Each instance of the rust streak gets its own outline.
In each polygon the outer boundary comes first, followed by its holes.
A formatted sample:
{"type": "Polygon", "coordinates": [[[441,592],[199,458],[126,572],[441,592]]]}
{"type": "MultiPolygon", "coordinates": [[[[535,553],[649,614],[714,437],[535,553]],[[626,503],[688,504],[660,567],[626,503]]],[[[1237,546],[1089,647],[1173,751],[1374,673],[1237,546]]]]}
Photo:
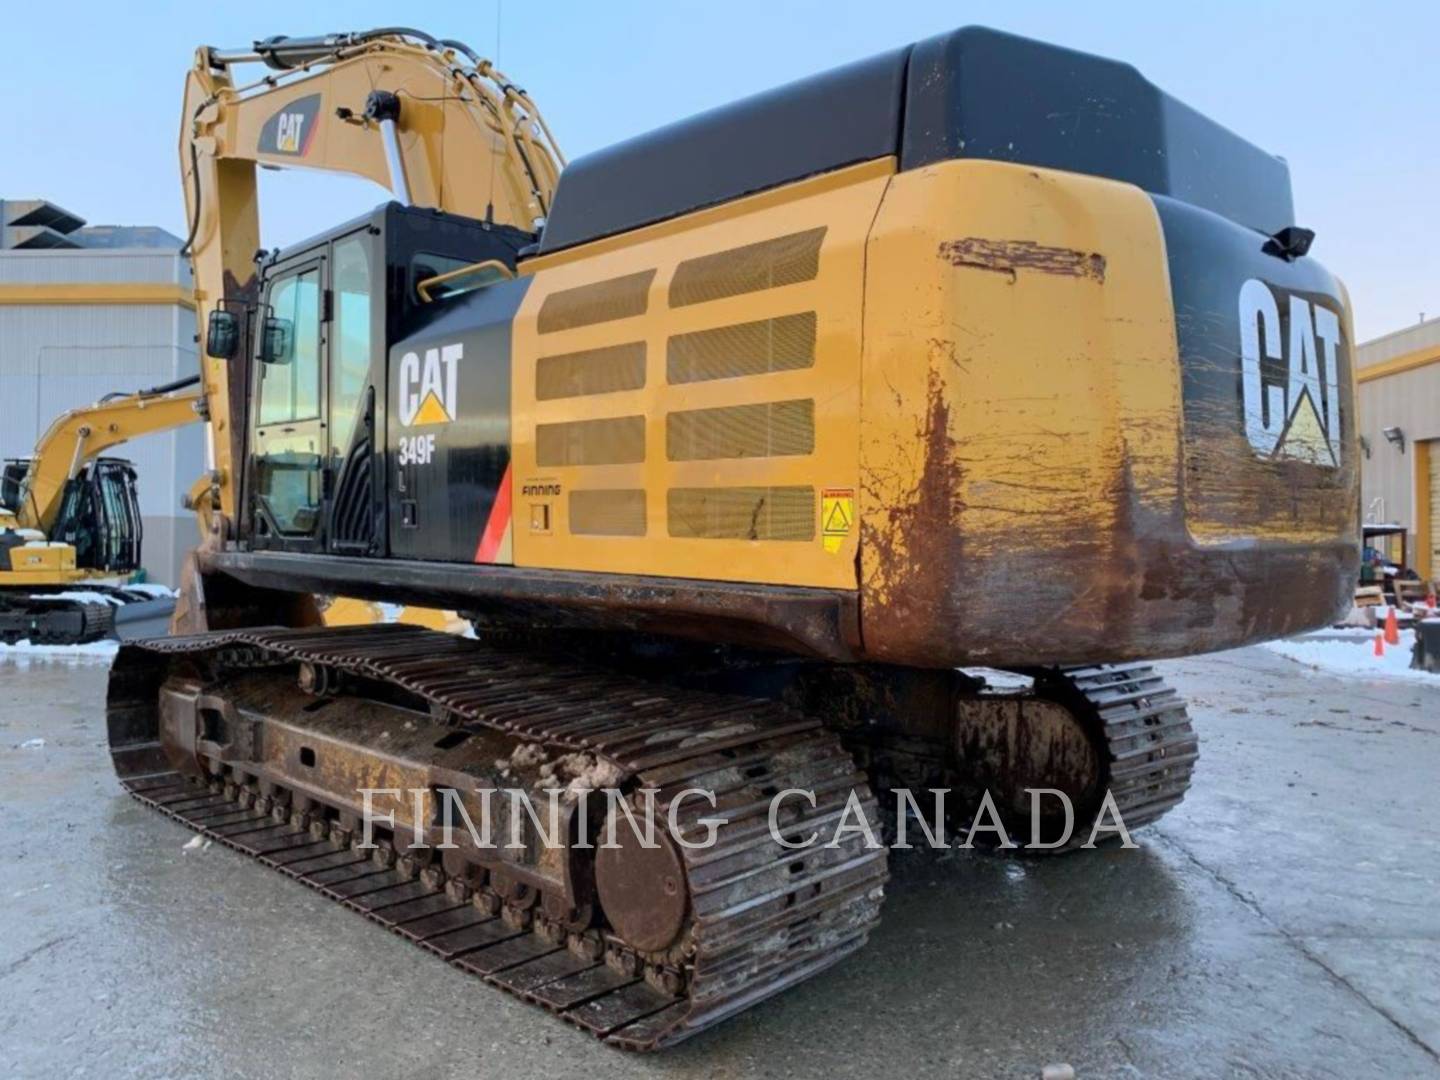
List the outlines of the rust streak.
{"type": "Polygon", "coordinates": [[[972,268],[1008,274],[1013,283],[1021,270],[1091,279],[1099,283],[1104,283],[1106,261],[1103,255],[1023,241],[993,240],[975,237],[944,241],[939,246],[938,256],[957,267],[972,268]]]}

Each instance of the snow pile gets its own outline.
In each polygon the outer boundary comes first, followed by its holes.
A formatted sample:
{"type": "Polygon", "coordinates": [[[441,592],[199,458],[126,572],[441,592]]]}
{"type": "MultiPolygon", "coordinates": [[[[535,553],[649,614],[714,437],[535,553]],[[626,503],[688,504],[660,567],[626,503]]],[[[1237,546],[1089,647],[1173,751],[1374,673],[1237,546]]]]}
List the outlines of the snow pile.
{"type": "Polygon", "coordinates": [[[42,594],[45,599],[67,600],[79,603],[110,604],[114,606],[121,606],[124,602],[123,598],[110,594],[86,590],[69,590],[42,594]]]}
{"type": "Polygon", "coordinates": [[[123,586],[127,591],[136,592],[148,595],[153,598],[175,598],[179,596],[177,591],[161,584],[149,583],[136,583],[123,586]]]}
{"type": "Polygon", "coordinates": [[[119,646],[117,641],[105,640],[82,644],[33,644],[26,639],[11,646],[0,641],[0,661],[36,658],[54,658],[108,662],[112,660],[119,646]]]}
{"type": "Polygon", "coordinates": [[[1414,630],[1400,631],[1399,645],[1385,645],[1383,657],[1373,655],[1375,634],[1367,634],[1363,638],[1346,635],[1339,639],[1332,632],[1265,643],[1263,647],[1299,663],[1323,672],[1351,677],[1414,681],[1440,686],[1440,675],[1410,668],[1414,642],[1414,630]]]}

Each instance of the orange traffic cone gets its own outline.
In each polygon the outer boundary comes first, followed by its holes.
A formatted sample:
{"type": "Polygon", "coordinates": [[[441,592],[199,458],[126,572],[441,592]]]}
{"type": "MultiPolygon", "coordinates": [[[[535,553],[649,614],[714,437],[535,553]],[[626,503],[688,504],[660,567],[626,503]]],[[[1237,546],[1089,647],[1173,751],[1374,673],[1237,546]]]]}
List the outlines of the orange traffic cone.
{"type": "Polygon", "coordinates": [[[1399,636],[1397,619],[1394,605],[1388,606],[1384,630],[1384,638],[1386,645],[1399,645],[1399,636]]]}
{"type": "Polygon", "coordinates": [[[1383,636],[1381,633],[1377,633],[1374,640],[1373,655],[1381,658],[1384,654],[1384,647],[1383,636]]]}

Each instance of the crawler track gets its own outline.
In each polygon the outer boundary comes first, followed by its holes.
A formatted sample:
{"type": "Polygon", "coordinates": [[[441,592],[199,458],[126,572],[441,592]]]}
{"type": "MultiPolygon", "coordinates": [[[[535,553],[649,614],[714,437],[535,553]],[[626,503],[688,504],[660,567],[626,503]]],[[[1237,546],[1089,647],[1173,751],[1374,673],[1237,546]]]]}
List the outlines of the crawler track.
{"type": "Polygon", "coordinates": [[[1188,789],[1199,753],[1198,742],[1184,701],[1149,664],[1138,663],[1069,669],[1050,677],[1060,699],[1068,698],[1077,713],[1086,713],[1104,747],[1105,786],[1110,792],[1128,830],[1153,822],[1180,803],[1188,789]]]}
{"type": "Polygon", "coordinates": [[[819,723],[772,702],[667,688],[572,662],[404,626],[324,630],[254,629],[123,645],[112,674],[108,707],[112,757],[123,784],[137,799],[201,833],[310,886],[450,962],[623,1048],[648,1051],[679,1041],[830,967],[863,945],[878,917],[886,874],[885,854],[852,837],[836,846],[793,851],[775,842],[769,830],[769,796],[788,787],[814,790],[817,804],[783,825],[787,836],[802,836],[836,822],[853,790],[874,824],[875,803],[849,755],[819,723]],[[728,819],[714,847],[680,852],[688,897],[685,930],[678,944],[657,955],[631,947],[599,918],[591,925],[565,925],[502,905],[500,897],[385,851],[356,851],[346,830],[286,809],[285,799],[261,798],[243,773],[184,774],[176,770],[160,745],[157,699],[160,686],[179,663],[222,685],[227,672],[303,663],[390,684],[429,703],[432,715],[450,726],[503,731],[557,751],[587,751],[618,768],[624,788],[658,788],[661,804],[685,788],[713,789],[728,819]]]}

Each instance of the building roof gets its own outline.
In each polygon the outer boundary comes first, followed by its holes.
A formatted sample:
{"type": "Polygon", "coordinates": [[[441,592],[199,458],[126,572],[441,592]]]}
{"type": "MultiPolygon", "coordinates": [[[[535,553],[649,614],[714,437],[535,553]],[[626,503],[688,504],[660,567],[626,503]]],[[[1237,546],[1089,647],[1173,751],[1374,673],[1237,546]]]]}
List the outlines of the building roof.
{"type": "Polygon", "coordinates": [[[1416,324],[1394,331],[1360,344],[1356,352],[1356,369],[1363,369],[1423,352],[1433,352],[1440,358],[1440,318],[1432,318],[1416,324]]]}
{"type": "Polygon", "coordinates": [[[65,249],[126,248],[180,250],[182,241],[166,230],[155,226],[87,225],[83,218],[47,200],[35,198],[20,199],[0,199],[0,250],[32,251],[65,249]]]}

